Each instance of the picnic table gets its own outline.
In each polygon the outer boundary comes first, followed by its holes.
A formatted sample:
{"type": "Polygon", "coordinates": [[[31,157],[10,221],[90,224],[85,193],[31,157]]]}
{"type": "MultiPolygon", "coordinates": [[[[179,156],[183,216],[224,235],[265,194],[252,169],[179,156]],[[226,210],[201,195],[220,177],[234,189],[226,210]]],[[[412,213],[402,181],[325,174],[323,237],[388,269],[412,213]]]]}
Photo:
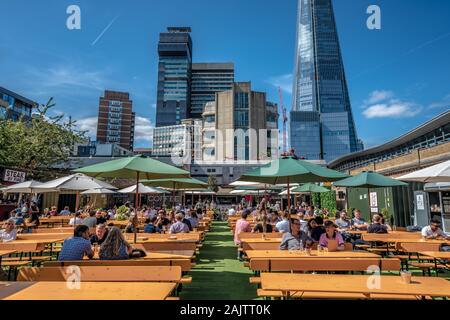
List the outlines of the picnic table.
{"type": "Polygon", "coordinates": [[[443,266],[448,269],[450,265],[449,263],[450,259],[450,252],[436,251],[423,251],[418,253],[422,255],[433,258],[434,260],[436,276],[438,273],[438,268],[440,265],[443,266]]]}
{"type": "Polygon", "coordinates": [[[284,296],[288,298],[293,294],[299,294],[315,292],[318,293],[324,293],[357,294],[361,294],[368,298],[372,295],[390,295],[430,297],[450,297],[450,282],[442,278],[428,277],[412,277],[411,285],[404,283],[399,276],[379,276],[379,287],[372,280],[371,276],[349,275],[304,274],[272,273],[261,273],[261,286],[263,290],[272,291],[282,291],[284,296]]]}
{"type": "Polygon", "coordinates": [[[63,237],[54,235],[54,237],[45,239],[25,240],[16,240],[9,242],[4,243],[0,243],[0,250],[14,250],[18,252],[39,252],[44,251],[47,245],[54,243],[63,242],[65,238],[63,237]]]}
{"type": "Polygon", "coordinates": [[[139,283],[133,282],[82,282],[79,289],[73,290],[67,284],[67,282],[0,282],[0,299],[5,300],[165,300],[176,287],[176,283],[167,283],[143,282],[139,283]]]}
{"type": "Polygon", "coordinates": [[[7,256],[16,252],[16,250],[0,250],[0,268],[1,266],[2,258],[3,256],[7,256]]]}

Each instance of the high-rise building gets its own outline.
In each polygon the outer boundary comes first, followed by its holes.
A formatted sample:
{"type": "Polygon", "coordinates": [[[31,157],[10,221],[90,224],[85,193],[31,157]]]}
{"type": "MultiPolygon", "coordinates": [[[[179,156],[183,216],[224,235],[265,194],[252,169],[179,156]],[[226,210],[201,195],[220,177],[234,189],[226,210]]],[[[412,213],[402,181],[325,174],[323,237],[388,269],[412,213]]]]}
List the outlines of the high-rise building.
{"type": "Polygon", "coordinates": [[[298,14],[293,96],[293,104],[290,119],[290,142],[297,155],[312,160],[325,160],[329,162],[343,155],[360,150],[363,146],[357,135],[351,107],[337,31],[333,9],[332,0],[298,0],[298,14]]]}
{"type": "Polygon", "coordinates": [[[201,118],[206,104],[207,102],[215,101],[215,93],[230,90],[233,88],[234,78],[234,63],[193,63],[192,67],[191,93],[190,116],[192,118],[201,118]]]}
{"type": "Polygon", "coordinates": [[[170,27],[166,32],[160,34],[160,38],[158,46],[159,59],[158,78],[157,106],[156,115],[156,126],[159,127],[176,125],[180,124],[182,120],[189,117],[191,78],[192,56],[192,41],[190,35],[191,29],[187,27],[185,28],[174,28],[170,27]]]}
{"type": "Polygon", "coordinates": [[[203,115],[204,126],[203,131],[203,160],[208,161],[249,161],[264,160],[277,157],[278,147],[278,114],[276,104],[266,102],[266,93],[252,91],[250,82],[234,83],[232,90],[216,93],[216,101],[207,103],[203,115]]]}
{"type": "Polygon", "coordinates": [[[37,103],[30,100],[24,97],[5,88],[0,87],[0,119],[5,119],[12,120],[16,121],[22,118],[25,120],[31,119],[32,113],[33,108],[37,108],[37,103]]]}
{"type": "Polygon", "coordinates": [[[97,137],[97,141],[101,143],[111,143],[116,144],[128,150],[133,150],[134,142],[135,114],[132,110],[132,106],[133,102],[130,100],[129,93],[112,91],[106,90],[103,97],[100,97],[98,118],[97,137]]]}

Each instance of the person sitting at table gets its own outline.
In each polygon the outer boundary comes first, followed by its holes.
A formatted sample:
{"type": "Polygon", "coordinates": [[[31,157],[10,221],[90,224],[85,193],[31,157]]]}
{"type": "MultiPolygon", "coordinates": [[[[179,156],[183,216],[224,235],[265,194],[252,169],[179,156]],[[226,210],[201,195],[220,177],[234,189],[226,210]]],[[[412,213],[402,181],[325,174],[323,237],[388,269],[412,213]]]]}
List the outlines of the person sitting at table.
{"type": "Polygon", "coordinates": [[[35,211],[33,210],[31,214],[31,217],[26,222],[27,226],[31,228],[32,227],[38,227],[40,224],[39,215],[39,211],[35,211]]]}
{"type": "Polygon", "coordinates": [[[18,211],[20,212],[16,213],[14,218],[13,218],[15,222],[15,225],[18,226],[23,226],[25,223],[25,221],[23,217],[22,212],[18,211]]]}
{"type": "MultiPolygon", "coordinates": [[[[254,233],[272,233],[273,231],[272,225],[268,223],[268,221],[267,217],[264,213],[259,217],[257,218],[257,222],[254,227],[252,231],[254,233]]],[[[266,211],[262,210],[260,211],[264,211],[264,212],[266,211]]]]}
{"type": "Polygon", "coordinates": [[[304,218],[304,214],[303,212],[299,212],[297,215],[299,222],[300,220],[301,226],[301,230],[306,233],[308,232],[308,220],[307,222],[304,218]]]}
{"type": "Polygon", "coordinates": [[[90,241],[92,245],[96,244],[100,245],[105,241],[107,236],[109,232],[108,229],[105,224],[98,224],[96,227],[95,234],[94,234],[90,237],[90,241]]]}
{"type": "Polygon", "coordinates": [[[368,234],[369,233],[382,234],[387,234],[388,232],[387,227],[383,224],[382,223],[382,219],[380,215],[376,214],[375,214],[372,219],[372,225],[371,223],[367,229],[368,234]]]}
{"type": "Polygon", "coordinates": [[[161,233],[162,231],[157,225],[157,218],[155,215],[154,217],[146,219],[145,223],[144,232],[144,233],[148,233],[152,234],[155,233],[161,233]]]}
{"type": "Polygon", "coordinates": [[[50,209],[48,208],[44,208],[43,212],[41,217],[47,218],[50,217],[50,209]]]}
{"type": "Polygon", "coordinates": [[[52,206],[49,212],[49,215],[52,216],[56,216],[58,215],[57,208],[56,206],[52,206]]]}
{"type": "Polygon", "coordinates": [[[99,254],[99,258],[102,260],[124,260],[129,259],[132,252],[132,247],[125,239],[120,229],[116,227],[112,227],[107,236],[105,240],[100,247],[99,254]]]}
{"type": "Polygon", "coordinates": [[[343,210],[339,213],[339,217],[335,222],[337,226],[339,231],[341,232],[349,230],[351,227],[351,221],[348,219],[347,214],[345,210],[343,210]]]}
{"type": "Polygon", "coordinates": [[[69,223],[70,226],[79,225],[83,223],[83,219],[81,217],[81,211],[77,211],[79,212],[75,213],[74,217],[70,218],[69,223]]]}
{"type": "Polygon", "coordinates": [[[383,214],[382,213],[378,213],[379,217],[380,215],[381,220],[381,224],[385,226],[388,232],[392,231],[392,229],[390,225],[385,221],[385,218],[383,214]]]}
{"type": "Polygon", "coordinates": [[[325,233],[326,231],[323,225],[323,218],[319,216],[318,216],[313,219],[315,221],[315,225],[311,230],[311,238],[314,239],[315,242],[318,242],[320,239],[321,235],[325,233]]]}
{"type": "Polygon", "coordinates": [[[276,230],[281,233],[285,233],[290,231],[289,226],[290,226],[289,217],[289,211],[286,210],[282,212],[281,215],[282,220],[276,224],[276,230]]]}
{"type": "Polygon", "coordinates": [[[89,236],[89,227],[85,225],[78,225],[74,231],[74,236],[65,240],[62,247],[58,260],[61,261],[73,261],[82,260],[86,255],[89,259],[93,259],[94,253],[93,253],[89,236]]]}
{"type": "Polygon", "coordinates": [[[184,215],[180,213],[179,213],[175,215],[176,222],[170,226],[169,233],[172,234],[185,233],[189,233],[189,228],[187,224],[183,223],[184,215]]]}
{"type": "Polygon", "coordinates": [[[197,228],[198,226],[199,220],[197,214],[195,210],[190,210],[188,215],[187,215],[186,219],[189,220],[190,224],[191,224],[192,228],[197,228]]]}
{"type": "Polygon", "coordinates": [[[333,250],[341,251],[345,250],[345,243],[343,238],[340,232],[336,230],[338,226],[332,221],[328,220],[329,221],[326,221],[324,225],[325,229],[326,232],[321,235],[319,241],[319,245],[324,248],[327,248],[328,250],[335,251],[333,250]],[[332,239],[336,246],[332,245],[330,247],[331,241],[332,239]]]}
{"type": "Polygon", "coordinates": [[[296,219],[290,219],[290,232],[283,233],[282,241],[279,247],[280,250],[299,250],[303,245],[303,248],[310,248],[314,240],[307,235],[306,233],[301,230],[301,223],[296,219]]]}
{"type": "Polygon", "coordinates": [[[17,231],[15,221],[12,217],[5,222],[2,230],[0,230],[0,242],[10,242],[16,240],[17,236],[17,231]]]}
{"type": "Polygon", "coordinates": [[[247,219],[250,213],[248,209],[245,209],[241,214],[241,218],[237,220],[235,228],[234,237],[234,241],[236,245],[240,245],[241,243],[239,239],[239,234],[243,232],[251,232],[251,226],[247,219]]]}
{"type": "Polygon", "coordinates": [[[64,208],[60,213],[61,216],[67,216],[71,214],[70,210],[68,206],[65,206],[64,208]]]}
{"type": "Polygon", "coordinates": [[[314,212],[315,212],[314,206],[308,206],[306,211],[305,212],[305,217],[312,217],[314,216],[314,212]]]}
{"type": "Polygon", "coordinates": [[[190,233],[191,231],[192,233],[193,229],[192,225],[189,219],[187,219],[185,213],[182,211],[177,212],[183,216],[182,222],[187,225],[187,226],[189,230],[190,233]]]}
{"type": "Polygon", "coordinates": [[[171,224],[169,219],[167,217],[166,219],[165,211],[163,210],[159,210],[158,212],[157,219],[155,223],[155,224],[159,229],[163,230],[165,228],[169,228],[167,227],[171,224]]]}
{"type": "Polygon", "coordinates": [[[107,218],[105,217],[103,212],[101,210],[97,210],[96,214],[95,215],[96,219],[96,223],[97,225],[101,224],[105,224],[107,222],[107,218]]]}
{"type": "Polygon", "coordinates": [[[421,232],[422,233],[422,237],[427,240],[433,240],[437,239],[440,240],[442,239],[449,240],[450,238],[447,234],[442,231],[441,226],[441,222],[437,218],[433,218],[430,222],[430,225],[423,228],[421,232]]]}
{"type": "Polygon", "coordinates": [[[95,216],[96,212],[92,210],[90,210],[89,213],[89,217],[85,218],[82,223],[84,225],[89,226],[87,227],[92,228],[96,227],[97,223],[97,218],[95,216]]]}
{"type": "Polygon", "coordinates": [[[361,212],[359,209],[355,209],[354,212],[354,217],[352,220],[352,225],[355,229],[359,231],[363,231],[367,230],[368,226],[368,224],[362,216],[361,212]]]}

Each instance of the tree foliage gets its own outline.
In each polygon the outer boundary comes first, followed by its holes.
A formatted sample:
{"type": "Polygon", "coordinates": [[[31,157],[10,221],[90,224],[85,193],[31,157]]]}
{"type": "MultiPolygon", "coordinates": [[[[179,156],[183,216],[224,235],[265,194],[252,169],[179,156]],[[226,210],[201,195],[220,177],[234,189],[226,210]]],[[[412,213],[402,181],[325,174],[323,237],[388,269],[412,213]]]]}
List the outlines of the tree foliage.
{"type": "Polygon", "coordinates": [[[46,169],[52,165],[67,162],[75,143],[80,142],[84,139],[84,132],[75,130],[75,122],[70,120],[64,120],[64,114],[52,117],[48,116],[49,111],[54,107],[53,97],[48,102],[37,107],[37,113],[33,115],[31,120],[20,119],[20,121],[4,120],[0,120],[0,165],[10,167],[21,169],[30,172],[32,177],[37,169],[46,169]]]}
{"type": "Polygon", "coordinates": [[[321,207],[325,209],[325,208],[329,210],[330,212],[335,213],[337,207],[336,196],[336,192],[334,191],[329,191],[331,192],[322,193],[320,197],[320,199],[321,207]]]}
{"type": "Polygon", "coordinates": [[[216,176],[213,175],[209,175],[208,178],[208,186],[209,190],[213,191],[214,192],[218,192],[219,189],[216,176]]]}

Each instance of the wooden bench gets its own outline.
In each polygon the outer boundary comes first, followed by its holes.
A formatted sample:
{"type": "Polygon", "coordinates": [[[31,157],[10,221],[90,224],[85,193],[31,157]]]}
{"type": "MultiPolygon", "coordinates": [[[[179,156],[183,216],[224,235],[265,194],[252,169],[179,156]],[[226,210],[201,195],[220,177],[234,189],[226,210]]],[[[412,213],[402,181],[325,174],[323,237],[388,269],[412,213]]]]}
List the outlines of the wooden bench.
{"type": "MultiPolygon", "coordinates": [[[[362,294],[341,293],[337,293],[329,292],[331,293],[315,292],[292,292],[290,295],[291,298],[298,299],[350,299],[365,300],[369,299],[376,300],[420,300],[423,298],[414,296],[396,295],[390,295],[376,294],[372,295],[368,298],[362,294]]],[[[257,289],[257,293],[258,297],[263,298],[271,298],[280,299],[284,297],[282,291],[272,291],[260,289],[257,289]]]]}
{"type": "MultiPolygon", "coordinates": [[[[115,266],[79,266],[80,270],[80,282],[165,282],[186,283],[192,283],[192,277],[182,277],[182,268],[179,266],[135,266],[131,267],[115,266]]],[[[22,268],[19,273],[17,281],[68,281],[72,275],[72,271],[66,267],[33,267],[31,268],[22,268]]]]}
{"type": "Polygon", "coordinates": [[[140,243],[145,249],[145,251],[160,251],[181,250],[194,250],[194,252],[197,248],[197,244],[194,242],[185,242],[179,241],[180,242],[175,241],[171,243],[169,239],[167,242],[146,242],[140,243]]]}
{"type": "MultiPolygon", "coordinates": [[[[422,274],[425,275],[426,273],[431,277],[431,270],[437,267],[446,267],[442,265],[437,265],[433,262],[429,262],[435,260],[430,257],[420,255],[419,252],[428,251],[439,251],[441,244],[437,243],[428,243],[424,242],[422,243],[401,243],[399,246],[404,252],[408,254],[410,260],[413,255],[415,255],[417,259],[417,262],[408,261],[407,265],[417,268],[422,271],[422,274]]],[[[436,269],[436,276],[438,271],[436,269]]]]}

